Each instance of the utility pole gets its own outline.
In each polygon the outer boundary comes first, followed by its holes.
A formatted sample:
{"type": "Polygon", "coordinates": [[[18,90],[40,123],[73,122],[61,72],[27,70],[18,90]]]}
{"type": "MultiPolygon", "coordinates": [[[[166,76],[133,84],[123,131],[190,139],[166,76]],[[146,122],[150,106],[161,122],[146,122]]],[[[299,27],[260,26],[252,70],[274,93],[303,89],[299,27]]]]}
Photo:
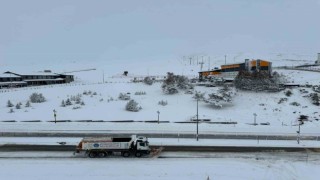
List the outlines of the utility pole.
{"type": "Polygon", "coordinates": [[[226,59],[227,55],[225,55],[225,66],[226,64],[226,59]]]}
{"type": "Polygon", "coordinates": [[[208,57],[209,61],[209,65],[208,69],[210,72],[210,56],[208,57]]]}
{"type": "Polygon", "coordinates": [[[199,136],[198,130],[199,130],[198,126],[199,122],[198,115],[198,103],[199,99],[197,99],[197,123],[196,121],[197,126],[196,130],[197,130],[196,138],[197,142],[199,140],[198,136],[199,136]]]}
{"type": "Polygon", "coordinates": [[[105,82],[104,79],[104,70],[103,73],[103,84],[105,82]]]}
{"type": "Polygon", "coordinates": [[[203,61],[199,63],[201,66],[201,70],[202,72],[204,62],[203,61]]]}

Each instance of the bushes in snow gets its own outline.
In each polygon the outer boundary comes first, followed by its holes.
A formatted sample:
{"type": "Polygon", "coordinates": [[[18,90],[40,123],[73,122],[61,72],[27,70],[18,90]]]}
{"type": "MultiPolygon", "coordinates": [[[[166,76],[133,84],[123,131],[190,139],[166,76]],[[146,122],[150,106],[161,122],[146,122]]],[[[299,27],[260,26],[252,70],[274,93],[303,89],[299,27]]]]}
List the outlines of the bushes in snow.
{"type": "Polygon", "coordinates": [[[311,100],[314,105],[319,106],[320,104],[320,95],[319,97],[318,93],[311,93],[310,96],[311,100]]]}
{"type": "MultiPolygon", "coordinates": [[[[82,99],[82,95],[80,94],[78,94],[74,96],[72,94],[69,99],[68,97],[66,100],[62,100],[61,103],[61,105],[59,106],[63,107],[70,106],[74,104],[85,105],[82,99]]],[[[89,92],[84,91],[87,93],[89,92]]]]}
{"type": "Polygon", "coordinates": [[[313,91],[320,93],[320,85],[316,85],[312,87],[313,91]]]}
{"type": "Polygon", "coordinates": [[[205,98],[205,93],[203,93],[196,91],[193,97],[194,99],[199,100],[204,100],[205,98]]]}
{"type": "Polygon", "coordinates": [[[169,94],[175,94],[179,92],[179,89],[187,90],[189,89],[193,89],[194,86],[190,83],[188,78],[184,76],[176,75],[175,75],[172,73],[168,72],[167,75],[167,77],[163,82],[162,86],[161,86],[164,93],[169,94]]]}
{"type": "Polygon", "coordinates": [[[14,111],[12,107],[9,112],[10,113],[14,113],[14,111]]]}
{"type": "Polygon", "coordinates": [[[130,96],[128,94],[124,93],[120,93],[118,97],[120,100],[130,100],[130,96]]]}
{"type": "Polygon", "coordinates": [[[208,94],[209,97],[208,98],[204,98],[204,102],[208,103],[214,106],[215,107],[220,108],[224,107],[222,105],[222,103],[231,103],[232,101],[232,99],[235,94],[236,93],[227,86],[224,86],[224,87],[220,89],[215,93],[208,94]]]}
{"type": "Polygon", "coordinates": [[[277,92],[282,90],[282,89],[279,84],[280,80],[278,78],[277,80],[277,75],[272,78],[271,77],[270,78],[268,73],[263,71],[257,72],[252,72],[254,73],[244,71],[240,71],[234,81],[234,84],[237,89],[255,91],[264,91],[277,92]]]}
{"type": "Polygon", "coordinates": [[[7,103],[7,107],[13,107],[14,106],[10,100],[8,100],[7,103]]]}
{"type": "Polygon", "coordinates": [[[46,101],[45,97],[40,93],[33,93],[32,95],[31,93],[29,100],[30,98],[30,102],[35,103],[41,103],[46,101]]]}
{"type": "Polygon", "coordinates": [[[300,103],[296,102],[292,102],[292,103],[289,104],[295,106],[300,106],[300,103]]]}
{"type": "Polygon", "coordinates": [[[291,90],[287,90],[285,93],[286,96],[289,97],[293,94],[291,90]]]}
{"type": "Polygon", "coordinates": [[[17,108],[15,109],[21,109],[21,107],[20,103],[17,103],[15,107],[17,108]]]}
{"type": "Polygon", "coordinates": [[[143,82],[148,85],[152,85],[153,83],[152,77],[151,79],[149,76],[148,76],[144,78],[143,82]]]}
{"type": "Polygon", "coordinates": [[[70,99],[68,98],[65,103],[66,107],[67,106],[73,105],[70,99]]]}
{"type": "Polygon", "coordinates": [[[279,102],[277,103],[280,104],[287,101],[289,99],[285,98],[280,98],[279,102]]]}
{"type": "Polygon", "coordinates": [[[30,101],[27,101],[25,105],[25,107],[31,107],[30,101]]]}
{"type": "Polygon", "coordinates": [[[146,95],[146,92],[140,91],[139,92],[135,92],[135,95],[146,95]]]}
{"type": "Polygon", "coordinates": [[[157,103],[160,105],[165,106],[169,103],[166,101],[162,100],[157,103]]]}
{"type": "Polygon", "coordinates": [[[125,109],[128,111],[137,112],[142,109],[142,107],[137,105],[139,104],[134,100],[131,100],[126,104],[125,109]]]}
{"type": "Polygon", "coordinates": [[[89,91],[85,91],[81,94],[86,95],[97,95],[97,93],[96,92],[92,92],[90,89],[89,91]]]}

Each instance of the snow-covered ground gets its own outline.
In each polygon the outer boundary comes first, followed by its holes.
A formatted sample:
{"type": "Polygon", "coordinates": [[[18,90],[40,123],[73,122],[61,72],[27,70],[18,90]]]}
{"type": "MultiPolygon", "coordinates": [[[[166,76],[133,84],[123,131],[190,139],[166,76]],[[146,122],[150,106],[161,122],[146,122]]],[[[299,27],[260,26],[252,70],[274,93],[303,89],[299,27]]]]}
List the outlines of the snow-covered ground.
{"type": "MultiPolygon", "coordinates": [[[[164,76],[166,71],[171,71],[177,74],[183,74],[193,77],[197,77],[197,71],[191,71],[200,67],[197,65],[189,65],[177,60],[165,63],[161,66],[155,62],[156,69],[153,65],[150,71],[141,70],[147,66],[140,67],[135,64],[128,65],[133,72],[129,71],[129,77],[120,74],[128,68],[120,68],[119,64],[114,67],[99,66],[99,70],[79,72],[75,73],[76,81],[70,84],[9,89],[0,90],[0,121],[11,120],[16,120],[16,123],[1,122],[2,131],[24,131],[53,130],[82,130],[107,130],[151,130],[164,131],[169,130],[176,131],[194,129],[194,124],[175,124],[175,122],[187,122],[196,115],[196,102],[190,94],[181,93],[174,95],[167,95],[162,92],[160,83],[155,83],[151,86],[140,83],[132,83],[133,77],[144,77],[145,75],[164,76]],[[129,120],[140,121],[157,120],[158,112],[160,121],[169,121],[169,124],[129,123],[124,123],[120,125],[113,123],[61,123],[53,125],[45,121],[53,120],[53,110],[57,110],[57,120],[97,120],[114,121],[129,120]],[[86,104],[79,109],[72,109],[75,105],[61,108],[61,101],[84,92],[85,91],[97,92],[97,95],[82,95],[82,99],[86,104]],[[118,100],[119,93],[130,93],[131,98],[136,100],[143,109],[138,112],[125,111],[126,101],[118,100]],[[23,106],[33,92],[41,93],[46,97],[47,101],[43,103],[35,104],[28,108],[23,106]],[[23,105],[21,109],[14,109],[15,113],[9,113],[10,109],[6,107],[8,99],[14,104],[21,102],[23,105]],[[168,106],[157,105],[160,100],[168,101],[168,106]],[[102,68],[105,67],[105,83],[102,83],[102,68]],[[28,123],[24,120],[42,120],[38,123],[28,123]],[[135,92],[145,91],[147,95],[135,95],[135,92]]],[[[302,133],[318,133],[320,117],[319,107],[312,104],[310,99],[302,96],[309,94],[300,92],[300,89],[304,89],[310,93],[313,89],[304,87],[292,89],[293,95],[289,98],[282,92],[275,93],[238,91],[231,104],[225,104],[223,109],[217,109],[203,102],[199,102],[199,119],[209,119],[213,122],[238,122],[234,125],[201,124],[201,129],[206,131],[265,132],[275,132],[296,133],[297,118],[301,115],[308,115],[310,121],[303,126],[302,133]],[[271,126],[259,126],[253,127],[247,123],[253,123],[255,112],[257,115],[256,119],[259,124],[269,122],[271,126]],[[288,98],[286,102],[279,104],[280,98],[288,98]],[[289,105],[293,102],[298,102],[300,106],[289,105]]],[[[288,77],[289,82],[318,85],[320,84],[318,72],[295,71],[291,70],[276,70],[288,77]]],[[[214,92],[220,87],[205,87],[195,86],[196,91],[210,93],[214,92]]],[[[59,71],[64,71],[67,66],[63,66],[59,71]]]]}
{"type": "MultiPolygon", "coordinates": [[[[188,61],[177,61],[146,62],[142,65],[132,62],[113,62],[109,63],[99,62],[77,64],[73,63],[60,66],[52,64],[21,67],[0,67],[1,71],[35,71],[50,69],[56,72],[65,72],[84,69],[97,69],[90,71],[74,72],[75,82],[69,84],[0,90],[0,132],[123,132],[136,134],[140,132],[167,133],[195,133],[196,125],[176,123],[177,122],[189,122],[196,114],[196,102],[191,95],[181,92],[175,95],[165,95],[161,89],[161,83],[156,83],[151,86],[140,83],[131,83],[134,77],[142,78],[148,75],[161,78],[169,72],[194,78],[200,70],[200,65],[188,64],[188,61]],[[47,101],[28,108],[23,106],[22,109],[14,109],[15,113],[10,113],[6,105],[8,100],[15,104],[20,102],[24,105],[33,92],[41,93],[46,97],[47,101]],[[94,92],[98,95],[82,95],[82,99],[86,104],[79,109],[73,109],[74,106],[61,107],[61,101],[78,94],[83,94],[84,90],[94,92]],[[119,93],[127,93],[142,106],[142,110],[138,112],[129,112],[124,110],[126,102],[117,99],[119,93]],[[77,120],[95,120],[114,121],[129,120],[140,121],[157,120],[157,111],[160,111],[160,121],[168,121],[168,123],[158,123],[135,122],[130,123],[98,122],[77,122],[77,120]],[[71,120],[71,122],[60,122],[56,124],[47,121],[53,120],[53,110],[57,110],[57,120],[71,120]],[[168,106],[157,105],[160,100],[168,101],[168,106]],[[124,70],[129,70],[129,76],[122,76],[124,70]],[[143,90],[147,95],[133,95],[143,90]],[[40,122],[25,122],[29,120],[40,120],[40,122]],[[14,120],[17,122],[2,122],[6,120],[14,120]]],[[[101,159],[67,158],[58,154],[49,157],[44,153],[38,158],[31,154],[25,154],[28,158],[22,158],[20,154],[11,153],[7,154],[2,154],[0,161],[3,165],[0,171],[0,178],[19,179],[23,177],[27,179],[90,179],[178,179],[241,179],[316,179],[319,175],[319,161],[306,158],[305,154],[300,156],[304,158],[291,158],[292,154],[268,155],[263,154],[243,155],[237,157],[233,154],[215,155],[195,155],[183,154],[178,155],[163,154],[169,158],[151,159],[101,159]]],[[[199,103],[199,119],[209,119],[213,122],[237,122],[237,124],[227,125],[203,123],[199,123],[199,134],[222,133],[276,135],[296,135],[297,127],[297,118],[301,115],[308,115],[310,120],[301,127],[301,135],[308,135],[319,136],[319,107],[312,105],[310,99],[302,97],[306,93],[301,93],[299,88],[292,89],[293,95],[285,102],[278,104],[280,98],[286,97],[284,92],[275,93],[238,91],[232,104],[227,104],[221,109],[216,109],[202,102],[199,103]],[[257,123],[270,123],[270,125],[263,125],[253,126],[248,124],[254,121],[253,113],[257,113],[257,123]],[[291,102],[299,102],[301,106],[291,106],[291,102]]],[[[154,145],[202,145],[223,146],[227,145],[252,146],[320,147],[319,141],[303,141],[298,145],[296,141],[244,140],[201,140],[197,142],[193,139],[153,139],[149,142],[154,145]]],[[[0,138],[0,144],[55,144],[62,142],[75,145],[81,138],[0,138]]],[[[305,84],[320,85],[319,73],[315,72],[284,70],[275,70],[287,76],[290,82],[305,84]]],[[[273,65],[300,65],[311,61],[274,60],[273,65]]],[[[196,90],[208,93],[217,91],[218,87],[204,87],[196,86],[196,90]]],[[[211,66],[213,67],[223,64],[222,61],[211,66]]],[[[304,87],[305,91],[313,91],[304,87]]]]}
{"type": "Polygon", "coordinates": [[[120,158],[110,159],[95,159],[45,158],[37,159],[33,158],[19,159],[0,159],[1,166],[0,171],[0,178],[9,180],[32,179],[45,179],[49,180],[64,179],[102,179],[123,180],[136,179],[143,180],[158,179],[165,180],[180,179],[189,180],[236,179],[266,179],[305,179],[312,180],[318,179],[320,166],[319,161],[313,161],[311,160],[303,161],[271,159],[256,159],[256,155],[254,158],[174,158],[152,159],[124,159],[120,158]]]}

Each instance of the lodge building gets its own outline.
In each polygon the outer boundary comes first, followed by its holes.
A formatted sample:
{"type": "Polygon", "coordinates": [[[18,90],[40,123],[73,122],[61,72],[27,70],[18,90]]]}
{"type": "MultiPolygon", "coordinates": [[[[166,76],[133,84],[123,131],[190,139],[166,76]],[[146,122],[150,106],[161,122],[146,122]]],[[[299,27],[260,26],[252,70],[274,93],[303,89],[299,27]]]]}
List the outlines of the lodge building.
{"type": "Polygon", "coordinates": [[[56,84],[70,83],[70,82],[74,81],[74,79],[73,75],[51,73],[51,71],[47,72],[35,73],[16,73],[8,71],[3,74],[0,74],[0,88],[18,87],[33,86],[45,85],[56,84]]]}
{"type": "Polygon", "coordinates": [[[271,77],[272,69],[272,63],[268,61],[259,59],[257,60],[253,60],[245,59],[244,63],[231,64],[225,65],[221,65],[221,68],[208,71],[203,71],[199,72],[199,79],[202,80],[206,78],[215,77],[219,77],[232,80],[237,76],[240,71],[254,72],[258,71],[264,71],[268,73],[271,77]]]}

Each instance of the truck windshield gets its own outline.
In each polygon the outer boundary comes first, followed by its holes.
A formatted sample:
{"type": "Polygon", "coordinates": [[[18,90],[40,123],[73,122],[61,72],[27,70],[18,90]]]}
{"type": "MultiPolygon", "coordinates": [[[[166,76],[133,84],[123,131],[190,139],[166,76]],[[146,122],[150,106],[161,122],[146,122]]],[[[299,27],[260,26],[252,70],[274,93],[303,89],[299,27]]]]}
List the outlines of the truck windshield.
{"type": "Polygon", "coordinates": [[[145,143],[140,142],[140,146],[145,146],[145,143]]]}

